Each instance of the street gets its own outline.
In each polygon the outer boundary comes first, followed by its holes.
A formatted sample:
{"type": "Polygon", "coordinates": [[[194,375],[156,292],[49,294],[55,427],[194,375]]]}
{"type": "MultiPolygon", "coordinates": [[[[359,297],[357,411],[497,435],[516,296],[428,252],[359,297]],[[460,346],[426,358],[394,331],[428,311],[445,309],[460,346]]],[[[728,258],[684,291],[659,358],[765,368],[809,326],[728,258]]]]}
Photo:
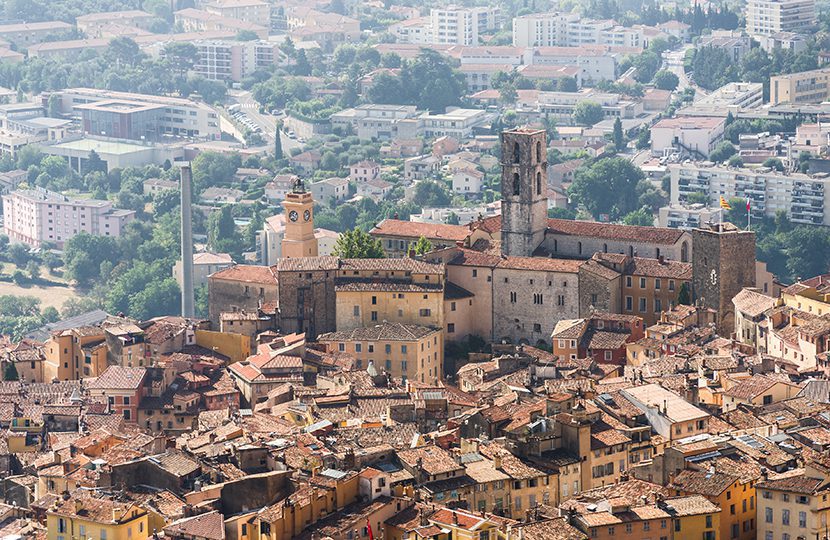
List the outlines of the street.
{"type": "MultiPolygon", "coordinates": [[[[235,91],[230,91],[228,95],[240,105],[240,110],[257,125],[260,127],[262,137],[266,140],[266,144],[272,148],[278,118],[268,114],[259,113],[259,104],[253,97],[250,91],[235,91]]],[[[290,155],[292,149],[297,148],[302,149],[302,144],[295,139],[289,138],[286,134],[281,132],[281,142],[284,155],[290,155]]]]}
{"type": "Polygon", "coordinates": [[[694,46],[690,44],[686,44],[681,47],[681,49],[673,51],[667,51],[663,54],[664,68],[678,76],[679,82],[676,92],[681,93],[689,86],[695,90],[695,100],[707,95],[708,92],[697,86],[687,77],[684,67],[684,61],[687,51],[694,46]]]}

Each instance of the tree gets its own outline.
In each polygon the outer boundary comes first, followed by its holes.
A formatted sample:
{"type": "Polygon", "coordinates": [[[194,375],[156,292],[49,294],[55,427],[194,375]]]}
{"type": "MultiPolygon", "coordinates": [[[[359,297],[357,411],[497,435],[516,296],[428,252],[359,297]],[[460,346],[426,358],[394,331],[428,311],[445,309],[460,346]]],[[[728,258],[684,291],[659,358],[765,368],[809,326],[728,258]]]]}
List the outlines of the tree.
{"type": "Polygon", "coordinates": [[[709,160],[717,163],[726,161],[737,152],[733,144],[728,141],[722,141],[709,155],[709,160]]]}
{"type": "Polygon", "coordinates": [[[236,41],[255,41],[259,39],[259,36],[254,31],[250,30],[240,30],[236,35],[236,41]]]}
{"type": "Polygon", "coordinates": [[[163,56],[172,70],[177,74],[177,78],[180,82],[185,80],[186,73],[192,69],[198,60],[199,56],[198,50],[195,45],[189,42],[174,41],[166,44],[163,49],[163,56]]]}
{"type": "Polygon", "coordinates": [[[574,107],[573,119],[575,123],[587,126],[591,126],[603,120],[604,114],[602,107],[599,103],[588,101],[581,101],[574,107]]]}
{"type": "Polygon", "coordinates": [[[34,165],[39,165],[44,156],[36,145],[29,144],[20,149],[17,154],[17,167],[20,169],[27,170],[34,165]]]}
{"type": "Polygon", "coordinates": [[[679,77],[673,72],[666,70],[660,70],[655,74],[653,82],[657,89],[673,91],[679,86],[679,77]]]}
{"type": "Polygon", "coordinates": [[[156,193],[153,197],[153,211],[155,215],[162,215],[170,212],[177,208],[180,204],[180,192],[173,189],[166,189],[156,193]]]}
{"type": "Polygon", "coordinates": [[[60,118],[62,115],[61,101],[60,97],[56,94],[49,95],[47,106],[48,111],[47,113],[50,118],[60,118]]]}
{"type": "Polygon", "coordinates": [[[233,217],[231,205],[225,205],[218,211],[212,212],[208,218],[206,226],[208,239],[208,245],[213,252],[221,253],[224,252],[235,254],[241,254],[242,248],[242,239],[233,217]]]}
{"type": "Polygon", "coordinates": [[[651,144],[650,139],[650,129],[642,125],[639,130],[636,145],[637,149],[641,150],[644,149],[649,148],[651,144]]]}
{"type": "Polygon", "coordinates": [[[19,376],[14,362],[10,361],[5,364],[5,367],[3,373],[3,381],[19,381],[19,376]]]}
{"type": "Polygon", "coordinates": [[[60,315],[57,309],[53,306],[49,306],[43,309],[42,316],[44,323],[52,323],[56,322],[60,319],[60,315]]]}
{"type": "Polygon", "coordinates": [[[124,65],[127,66],[135,66],[137,62],[141,60],[144,55],[134,40],[125,36],[119,36],[110,41],[106,51],[106,56],[112,59],[116,66],[124,65]]]}
{"type": "Polygon", "coordinates": [[[401,104],[414,104],[420,109],[443,113],[448,106],[459,105],[466,91],[466,85],[463,75],[452,67],[448,60],[438,52],[431,49],[422,49],[415,60],[404,65],[401,70],[400,79],[403,93],[401,104]]]}
{"type": "Polygon", "coordinates": [[[733,154],[727,161],[728,166],[733,167],[737,167],[739,168],[744,166],[744,163],[742,159],[739,154],[733,154]]]}
{"type": "Polygon", "coordinates": [[[452,197],[450,192],[446,186],[442,183],[429,180],[422,180],[415,185],[415,193],[412,201],[419,207],[444,207],[450,204],[452,197]]]}
{"type": "Polygon", "coordinates": [[[85,232],[81,232],[70,238],[64,245],[64,264],[66,277],[77,282],[82,285],[86,285],[100,276],[99,271],[102,262],[106,260],[116,265],[122,257],[116,240],[112,237],[91,235],[85,232]]]}
{"type": "Polygon", "coordinates": [[[295,64],[293,70],[293,74],[300,76],[308,76],[312,74],[312,69],[306,54],[305,49],[299,49],[296,54],[295,64]]]}
{"type": "Polygon", "coordinates": [[[194,190],[194,194],[200,193],[208,187],[224,184],[229,184],[237,170],[241,165],[241,157],[237,154],[227,155],[216,152],[200,152],[192,162],[192,170],[194,190]]]}
{"type": "Polygon", "coordinates": [[[576,204],[581,205],[597,219],[602,215],[607,215],[612,219],[616,219],[638,209],[638,184],[645,178],[641,169],[624,158],[613,157],[599,159],[593,162],[585,163],[575,171],[574,180],[568,192],[576,204]]]}
{"type": "Polygon", "coordinates": [[[87,173],[94,172],[98,172],[107,173],[107,163],[101,159],[99,154],[93,149],[89,153],[84,172],[87,173]]]}
{"type": "Polygon", "coordinates": [[[516,103],[518,98],[518,94],[516,88],[511,84],[504,84],[499,90],[500,101],[506,105],[510,105],[516,103]]]}
{"type": "Polygon", "coordinates": [[[433,246],[431,242],[424,236],[420,236],[416,242],[411,242],[408,247],[408,252],[413,252],[417,255],[424,255],[428,253],[433,250],[433,246]]]}
{"type": "Polygon", "coordinates": [[[576,219],[576,213],[574,210],[567,208],[560,208],[556,207],[554,208],[549,208],[547,213],[549,218],[562,219],[572,220],[576,219]]]}
{"type": "Polygon", "coordinates": [[[12,263],[16,265],[19,268],[24,267],[31,257],[30,249],[27,245],[20,243],[13,243],[7,249],[7,254],[12,263]]]}
{"type": "Polygon", "coordinates": [[[687,282],[684,282],[681,286],[678,295],[678,304],[685,305],[691,305],[691,296],[689,287],[687,282]]]}
{"type": "Polygon", "coordinates": [[[385,256],[380,239],[374,239],[368,234],[357,228],[343,232],[338,238],[335,244],[333,252],[334,255],[343,258],[384,258],[385,256]]]}
{"type": "Polygon", "coordinates": [[[26,266],[26,270],[30,278],[33,282],[38,280],[40,278],[41,272],[40,264],[34,260],[30,260],[26,266]]]}
{"type": "Polygon", "coordinates": [[[650,82],[653,78],[658,70],[662,62],[660,56],[652,50],[646,50],[632,60],[632,65],[637,69],[634,77],[637,81],[644,84],[650,82]]]}
{"type": "Polygon", "coordinates": [[[654,216],[644,208],[633,211],[625,215],[622,220],[625,225],[650,226],[654,226],[654,216]]]}
{"type": "Polygon", "coordinates": [[[799,226],[787,234],[786,248],[787,258],[786,266],[792,276],[813,276],[825,273],[830,265],[830,234],[821,227],[799,226]]]}
{"type": "Polygon", "coordinates": [[[275,138],[274,149],[274,160],[281,160],[284,158],[282,145],[281,141],[282,123],[277,123],[274,138],[275,138]]]}
{"type": "Polygon", "coordinates": [[[625,137],[622,126],[622,123],[619,117],[616,117],[613,127],[612,139],[615,146],[617,152],[623,152],[625,149],[625,137]]]}
{"type": "Polygon", "coordinates": [[[779,158],[771,157],[765,160],[762,164],[763,167],[768,167],[776,170],[780,172],[784,172],[785,168],[782,162],[779,158]]]}

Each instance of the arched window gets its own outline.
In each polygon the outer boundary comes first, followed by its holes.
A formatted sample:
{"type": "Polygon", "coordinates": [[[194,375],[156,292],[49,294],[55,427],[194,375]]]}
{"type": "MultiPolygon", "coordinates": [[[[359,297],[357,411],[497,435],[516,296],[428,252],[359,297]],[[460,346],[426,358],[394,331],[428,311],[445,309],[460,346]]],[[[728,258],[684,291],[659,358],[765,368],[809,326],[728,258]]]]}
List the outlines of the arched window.
{"type": "Polygon", "coordinates": [[[634,255],[634,248],[633,246],[629,246],[629,256],[633,257],[634,255]]]}
{"type": "Polygon", "coordinates": [[[578,252],[581,256],[582,252],[582,242],[578,242],[578,252]]]}
{"type": "Polygon", "coordinates": [[[513,157],[513,163],[518,164],[520,161],[520,149],[519,144],[517,141],[515,144],[514,142],[513,157]]]}
{"type": "Polygon", "coordinates": [[[608,253],[608,247],[607,243],[605,244],[603,244],[603,251],[604,253],[608,253]]]}
{"type": "Polygon", "coordinates": [[[537,141],[536,146],[536,159],[538,163],[542,163],[542,147],[541,142],[537,141]]]}
{"type": "Polygon", "coordinates": [[[681,262],[688,262],[688,245],[686,241],[684,241],[681,245],[681,262]]]}
{"type": "Polygon", "coordinates": [[[513,178],[513,194],[516,196],[520,195],[521,188],[521,184],[520,177],[519,173],[514,173],[513,178]]]}
{"type": "Polygon", "coordinates": [[[542,190],[542,177],[541,172],[537,172],[536,179],[536,188],[537,194],[541,194],[542,190]]]}

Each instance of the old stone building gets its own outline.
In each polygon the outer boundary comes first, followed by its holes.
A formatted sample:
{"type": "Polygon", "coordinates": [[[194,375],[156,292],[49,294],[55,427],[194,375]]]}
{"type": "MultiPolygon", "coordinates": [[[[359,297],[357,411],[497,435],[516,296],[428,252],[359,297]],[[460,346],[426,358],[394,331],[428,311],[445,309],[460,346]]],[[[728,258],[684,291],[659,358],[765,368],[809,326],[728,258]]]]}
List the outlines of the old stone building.
{"type": "Polygon", "coordinates": [[[319,257],[282,258],[272,267],[276,280],[278,290],[277,301],[278,308],[277,319],[281,332],[304,332],[309,336],[315,336],[321,333],[335,331],[335,297],[334,280],[336,271],[340,265],[340,258],[328,256],[319,257]]]}
{"type": "Polygon", "coordinates": [[[214,328],[219,328],[220,312],[245,310],[255,313],[263,302],[277,302],[277,282],[271,268],[265,266],[243,265],[236,265],[215,273],[209,276],[208,283],[209,305],[209,317],[214,328]]]}
{"type": "Polygon", "coordinates": [[[546,191],[547,181],[546,132],[542,130],[517,129],[503,132],[501,136],[502,162],[502,177],[501,181],[502,207],[501,239],[502,253],[507,256],[531,256],[535,250],[543,241],[547,224],[547,198],[546,191]]]}
{"type": "Polygon", "coordinates": [[[734,329],[735,317],[733,299],[744,287],[754,287],[756,279],[755,248],[755,232],[741,230],[729,223],[721,223],[693,230],[693,271],[692,288],[693,298],[705,306],[717,310],[717,328],[721,335],[728,336],[734,329]]]}

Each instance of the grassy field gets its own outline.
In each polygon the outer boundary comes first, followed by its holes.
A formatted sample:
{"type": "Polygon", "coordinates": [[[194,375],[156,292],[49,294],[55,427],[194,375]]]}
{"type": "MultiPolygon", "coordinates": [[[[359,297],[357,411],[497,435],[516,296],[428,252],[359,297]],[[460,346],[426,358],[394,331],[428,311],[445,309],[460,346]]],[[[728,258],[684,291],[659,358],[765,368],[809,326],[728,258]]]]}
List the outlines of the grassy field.
{"type": "MultiPolygon", "coordinates": [[[[46,267],[42,267],[41,272],[41,278],[45,281],[55,282],[47,285],[39,284],[26,284],[21,286],[11,282],[0,281],[0,295],[32,296],[41,300],[41,308],[52,306],[60,310],[67,299],[74,298],[79,296],[73,288],[64,282],[62,278],[55,276],[49,274],[46,267]]],[[[10,274],[14,272],[16,268],[12,263],[0,263],[0,272],[10,274]]]]}

